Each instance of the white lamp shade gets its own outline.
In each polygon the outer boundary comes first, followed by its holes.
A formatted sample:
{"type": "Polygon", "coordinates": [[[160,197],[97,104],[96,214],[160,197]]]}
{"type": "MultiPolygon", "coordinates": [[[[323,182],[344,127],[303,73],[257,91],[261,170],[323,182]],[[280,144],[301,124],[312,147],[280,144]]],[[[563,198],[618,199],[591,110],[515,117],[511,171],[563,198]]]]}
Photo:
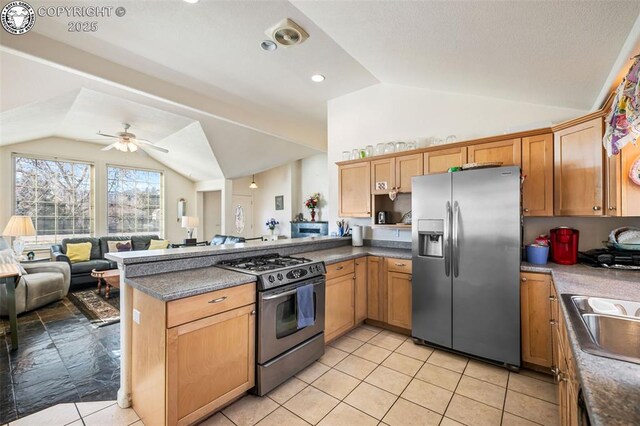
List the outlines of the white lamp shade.
{"type": "Polygon", "coordinates": [[[194,216],[182,216],[182,222],[181,226],[184,228],[195,228],[199,226],[199,218],[194,216]]]}
{"type": "Polygon", "coordinates": [[[2,235],[7,236],[15,237],[24,236],[32,236],[36,235],[36,231],[33,224],[31,217],[27,216],[21,216],[14,215],[10,219],[7,225],[4,230],[2,235]]]}

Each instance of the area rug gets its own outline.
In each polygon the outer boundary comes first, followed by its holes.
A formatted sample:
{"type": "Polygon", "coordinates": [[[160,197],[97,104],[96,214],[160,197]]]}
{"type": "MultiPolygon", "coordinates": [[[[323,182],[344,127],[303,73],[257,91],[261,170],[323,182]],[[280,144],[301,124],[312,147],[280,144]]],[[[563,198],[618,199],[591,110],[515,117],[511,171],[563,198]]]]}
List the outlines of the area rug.
{"type": "Polygon", "coordinates": [[[110,299],[105,299],[104,296],[97,294],[95,289],[86,289],[68,293],[67,297],[89,320],[92,326],[96,328],[101,327],[119,322],[120,318],[119,305],[119,296],[117,292],[111,294],[110,299]]]}

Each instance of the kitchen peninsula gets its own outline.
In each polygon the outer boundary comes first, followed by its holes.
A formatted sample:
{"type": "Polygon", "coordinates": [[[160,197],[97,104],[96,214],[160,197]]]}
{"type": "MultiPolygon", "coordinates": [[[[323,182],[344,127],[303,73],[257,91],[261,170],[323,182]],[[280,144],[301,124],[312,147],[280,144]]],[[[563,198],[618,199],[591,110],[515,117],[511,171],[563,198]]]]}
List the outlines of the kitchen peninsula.
{"type": "MultiPolygon", "coordinates": [[[[410,271],[393,272],[398,279],[393,282],[405,291],[397,309],[392,305],[384,306],[386,291],[382,277],[385,261],[390,262],[391,269],[406,269],[412,254],[406,245],[402,248],[376,247],[352,247],[348,238],[321,237],[239,244],[230,246],[171,249],[142,253],[131,252],[108,255],[111,260],[117,261],[121,272],[121,387],[117,399],[121,406],[132,405],[141,418],[152,424],[192,424],[216,411],[255,386],[256,285],[256,277],[215,266],[233,259],[270,255],[305,257],[310,262],[324,262],[335,267],[327,267],[326,335],[320,345],[348,331],[369,316],[370,305],[375,299],[379,305],[378,312],[390,312],[389,326],[410,334],[410,271]],[[367,280],[366,262],[356,261],[372,255],[376,280],[367,280]],[[375,285],[380,298],[367,300],[367,286],[375,285]]],[[[379,322],[387,317],[379,315],[379,322]]]]}

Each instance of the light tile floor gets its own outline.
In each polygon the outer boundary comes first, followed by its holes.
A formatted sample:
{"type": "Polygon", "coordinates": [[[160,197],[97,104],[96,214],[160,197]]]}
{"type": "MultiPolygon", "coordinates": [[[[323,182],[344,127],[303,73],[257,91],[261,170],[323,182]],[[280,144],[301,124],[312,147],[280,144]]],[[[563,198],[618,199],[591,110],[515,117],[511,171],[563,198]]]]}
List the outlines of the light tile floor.
{"type": "Polygon", "coordinates": [[[59,404],[36,413],[19,419],[9,423],[8,426],[63,426],[67,425],[76,426],[144,426],[135,412],[131,409],[121,409],[116,403],[116,401],[101,401],[97,402],[84,402],[59,404]]]}
{"type": "MultiPolygon", "coordinates": [[[[245,426],[350,425],[403,425],[479,426],[490,425],[559,425],[559,408],[557,404],[556,388],[551,377],[525,370],[517,374],[495,366],[442,351],[414,344],[410,338],[371,326],[364,325],[328,345],[321,359],[264,397],[248,395],[202,422],[199,426],[245,426]]],[[[9,424],[25,426],[58,425],[114,426],[143,425],[132,409],[121,410],[114,401],[99,402],[60,404],[9,424]]]]}
{"type": "Polygon", "coordinates": [[[517,374],[489,364],[446,352],[414,344],[411,338],[370,326],[364,325],[328,345],[324,357],[264,397],[247,396],[201,423],[200,426],[301,425],[441,425],[445,426],[466,425],[470,426],[497,425],[559,425],[559,417],[556,389],[551,377],[525,370],[517,374]]]}

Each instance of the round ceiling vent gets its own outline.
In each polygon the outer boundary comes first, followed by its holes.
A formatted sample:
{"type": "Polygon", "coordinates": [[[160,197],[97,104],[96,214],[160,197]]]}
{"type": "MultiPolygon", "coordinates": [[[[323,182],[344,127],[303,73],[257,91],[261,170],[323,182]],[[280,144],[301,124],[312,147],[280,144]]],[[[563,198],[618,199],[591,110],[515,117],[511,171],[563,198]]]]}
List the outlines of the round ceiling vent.
{"type": "Polygon", "coordinates": [[[277,24],[265,32],[274,42],[283,47],[291,47],[304,42],[309,36],[307,32],[293,21],[287,18],[277,24]]]}

